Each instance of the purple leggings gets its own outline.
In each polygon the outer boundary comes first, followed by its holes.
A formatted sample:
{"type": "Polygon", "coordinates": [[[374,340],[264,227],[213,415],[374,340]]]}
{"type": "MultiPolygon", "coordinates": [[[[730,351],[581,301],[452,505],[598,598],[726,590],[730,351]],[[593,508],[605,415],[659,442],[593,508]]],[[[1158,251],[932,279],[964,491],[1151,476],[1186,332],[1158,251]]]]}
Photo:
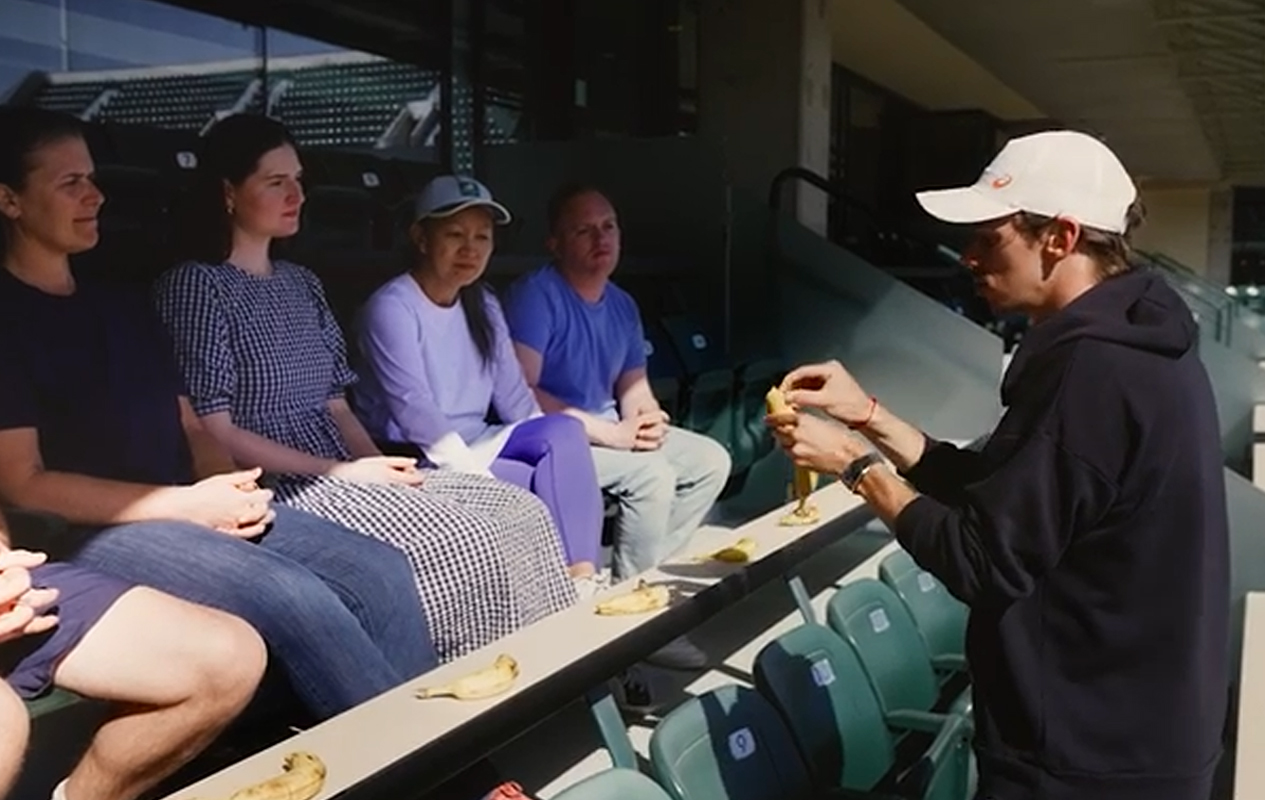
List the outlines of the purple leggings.
{"type": "Polygon", "coordinates": [[[561,414],[550,414],[519,423],[491,466],[491,471],[499,479],[531,491],[548,507],[558,527],[569,565],[586,562],[596,564],[599,558],[603,511],[603,502],[586,433],[580,420],[561,414]]]}

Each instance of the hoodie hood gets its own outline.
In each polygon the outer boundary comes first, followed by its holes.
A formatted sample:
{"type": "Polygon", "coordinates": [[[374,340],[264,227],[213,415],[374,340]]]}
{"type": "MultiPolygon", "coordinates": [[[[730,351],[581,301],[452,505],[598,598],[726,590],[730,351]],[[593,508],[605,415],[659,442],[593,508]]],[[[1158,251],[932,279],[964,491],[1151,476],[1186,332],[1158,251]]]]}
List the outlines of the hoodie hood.
{"type": "Polygon", "coordinates": [[[1071,341],[1089,339],[1111,343],[1175,359],[1181,357],[1198,344],[1198,327],[1184,301],[1160,276],[1149,270],[1139,268],[1104,281],[1083,294],[1063,309],[1032,328],[1023,339],[1007,371],[1002,388],[1002,404],[1009,405],[1016,389],[1024,380],[1024,376],[1042,365],[1055,349],[1071,341]]]}

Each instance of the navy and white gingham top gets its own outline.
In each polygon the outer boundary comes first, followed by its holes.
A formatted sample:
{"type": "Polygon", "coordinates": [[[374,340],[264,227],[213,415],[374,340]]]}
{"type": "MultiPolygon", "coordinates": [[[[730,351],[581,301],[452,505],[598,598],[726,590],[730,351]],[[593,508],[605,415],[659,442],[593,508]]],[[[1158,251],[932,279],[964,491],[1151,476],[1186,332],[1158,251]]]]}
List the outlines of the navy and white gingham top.
{"type": "Polygon", "coordinates": [[[164,274],[154,287],[158,310],[175,343],[177,362],[182,366],[194,410],[200,416],[229,411],[236,426],[317,457],[346,460],[351,456],[326,403],[341,396],[357,378],[348,365],[344,338],[328,306],[320,280],[303,266],[275,260],[272,275],[255,276],[232,265],[187,262],[164,274]]]}

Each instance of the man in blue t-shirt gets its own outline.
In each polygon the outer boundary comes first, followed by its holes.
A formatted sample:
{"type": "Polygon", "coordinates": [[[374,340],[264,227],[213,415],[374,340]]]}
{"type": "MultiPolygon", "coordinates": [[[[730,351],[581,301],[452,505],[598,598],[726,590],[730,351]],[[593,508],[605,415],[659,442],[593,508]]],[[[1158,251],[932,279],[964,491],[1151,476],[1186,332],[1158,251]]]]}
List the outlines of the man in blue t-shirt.
{"type": "Polygon", "coordinates": [[[525,377],[546,412],[565,412],[583,421],[591,443],[598,477],[603,489],[618,498],[622,509],[617,524],[613,572],[616,578],[626,578],[657,565],[684,545],[713,505],[728,478],[731,465],[727,450],[710,438],[672,426],[654,396],[646,374],[645,339],[638,308],[632,297],[609,280],[620,257],[620,232],[615,208],[603,194],[589,187],[577,186],[562,189],[549,204],[549,246],[555,260],[518,280],[508,294],[505,311],[525,377]]]}

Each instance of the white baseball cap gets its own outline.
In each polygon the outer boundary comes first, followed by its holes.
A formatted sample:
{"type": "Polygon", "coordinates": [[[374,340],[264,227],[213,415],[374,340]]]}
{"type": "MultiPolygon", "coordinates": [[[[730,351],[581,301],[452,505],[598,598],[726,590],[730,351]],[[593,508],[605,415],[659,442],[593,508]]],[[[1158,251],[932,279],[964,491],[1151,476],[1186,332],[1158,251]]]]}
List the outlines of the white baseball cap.
{"type": "Polygon", "coordinates": [[[1000,219],[1021,212],[1072,219],[1084,226],[1112,233],[1126,233],[1128,212],[1137,197],[1137,188],[1117,156],[1104,143],[1089,135],[1073,131],[1059,130],[1038,133],[1010,140],[973,185],[960,188],[920,192],[915,196],[928,213],[946,222],[968,224],[1000,219]]]}
{"type": "Polygon", "coordinates": [[[489,209],[496,224],[504,225],[511,221],[511,215],[505,207],[494,200],[488,188],[478,181],[467,176],[443,175],[433,179],[424,186],[416,198],[414,209],[414,221],[430,218],[445,218],[472,207],[481,206],[489,209]]]}

